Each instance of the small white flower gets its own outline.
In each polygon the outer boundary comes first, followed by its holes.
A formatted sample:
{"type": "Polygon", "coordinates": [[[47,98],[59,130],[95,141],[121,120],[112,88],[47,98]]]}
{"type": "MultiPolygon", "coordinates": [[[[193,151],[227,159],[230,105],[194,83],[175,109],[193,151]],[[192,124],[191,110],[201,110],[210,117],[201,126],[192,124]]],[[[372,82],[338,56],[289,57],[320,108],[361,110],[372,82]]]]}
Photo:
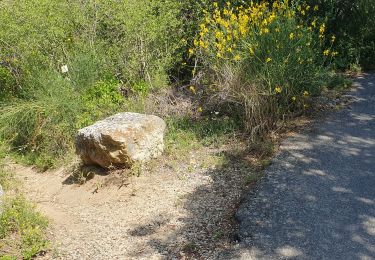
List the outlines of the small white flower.
{"type": "Polygon", "coordinates": [[[68,66],[67,65],[63,65],[61,68],[62,73],[67,73],[68,71],[68,66]]]}

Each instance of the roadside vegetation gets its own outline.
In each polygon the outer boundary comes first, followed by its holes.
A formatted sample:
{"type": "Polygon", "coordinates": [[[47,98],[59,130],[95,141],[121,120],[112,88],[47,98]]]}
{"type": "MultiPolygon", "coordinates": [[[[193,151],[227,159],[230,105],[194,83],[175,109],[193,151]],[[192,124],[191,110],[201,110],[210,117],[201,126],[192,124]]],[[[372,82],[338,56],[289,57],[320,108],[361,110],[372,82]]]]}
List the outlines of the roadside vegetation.
{"type": "MultiPolygon", "coordinates": [[[[129,111],[157,114],[167,120],[168,128],[166,139],[167,154],[183,158],[184,153],[200,146],[211,146],[223,144],[232,138],[242,138],[249,146],[267,142],[268,135],[279,128],[279,122],[302,114],[309,110],[314,99],[327,89],[340,89],[346,82],[341,72],[374,68],[375,52],[375,2],[371,0],[349,1],[326,0],[226,1],[190,0],[186,1],[170,0],[75,1],[45,0],[28,0],[20,1],[2,0],[0,4],[0,143],[2,148],[13,160],[32,165],[44,170],[68,163],[74,156],[74,140],[77,130],[116,112],[129,111]]],[[[1,216],[0,239],[0,252],[10,256],[29,258],[43,250],[47,244],[43,234],[48,222],[19,194],[5,199],[1,216]]],[[[5,170],[0,172],[0,183],[4,189],[13,190],[11,176],[5,170]]]]}
{"type": "Polygon", "coordinates": [[[21,185],[15,176],[10,172],[5,169],[2,161],[0,161],[0,184],[6,194],[0,197],[0,259],[4,260],[19,259],[30,259],[37,254],[39,254],[49,248],[48,240],[46,236],[46,229],[48,225],[48,220],[38,212],[33,204],[27,201],[21,192],[21,185]]]}

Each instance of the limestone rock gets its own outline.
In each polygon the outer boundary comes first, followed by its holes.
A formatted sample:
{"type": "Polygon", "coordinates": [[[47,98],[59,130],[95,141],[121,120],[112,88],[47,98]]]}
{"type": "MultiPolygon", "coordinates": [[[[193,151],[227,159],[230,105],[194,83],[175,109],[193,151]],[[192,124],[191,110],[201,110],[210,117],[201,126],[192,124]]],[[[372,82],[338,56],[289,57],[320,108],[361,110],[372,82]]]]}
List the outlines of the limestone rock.
{"type": "Polygon", "coordinates": [[[76,149],[77,153],[81,158],[84,164],[89,165],[99,165],[106,168],[113,166],[118,167],[130,167],[137,161],[143,162],[157,157],[162,154],[164,147],[164,134],[166,126],[165,122],[157,116],[126,112],[127,113],[120,113],[97,122],[92,125],[79,130],[76,140],[76,149]]]}

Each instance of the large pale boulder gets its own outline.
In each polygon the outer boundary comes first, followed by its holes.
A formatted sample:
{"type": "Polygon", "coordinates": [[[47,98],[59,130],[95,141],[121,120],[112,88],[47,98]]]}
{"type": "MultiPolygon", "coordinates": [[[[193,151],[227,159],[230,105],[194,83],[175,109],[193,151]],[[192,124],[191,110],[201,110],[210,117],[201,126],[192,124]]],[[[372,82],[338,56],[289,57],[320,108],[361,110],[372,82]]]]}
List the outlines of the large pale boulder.
{"type": "Polygon", "coordinates": [[[137,161],[144,162],[161,155],[164,149],[164,134],[166,126],[165,122],[157,116],[125,112],[127,113],[120,113],[100,121],[92,125],[79,130],[76,140],[76,147],[77,153],[81,158],[84,164],[89,165],[99,165],[106,168],[113,166],[118,167],[131,167],[137,161]]]}

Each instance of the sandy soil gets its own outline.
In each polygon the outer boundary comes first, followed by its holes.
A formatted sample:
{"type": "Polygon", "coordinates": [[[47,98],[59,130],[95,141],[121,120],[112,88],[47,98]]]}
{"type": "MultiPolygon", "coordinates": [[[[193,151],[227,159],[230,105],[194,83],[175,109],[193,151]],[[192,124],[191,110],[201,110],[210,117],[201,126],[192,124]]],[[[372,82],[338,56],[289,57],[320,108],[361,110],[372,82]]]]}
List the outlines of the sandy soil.
{"type": "Polygon", "coordinates": [[[189,164],[178,165],[178,170],[167,162],[159,162],[151,169],[144,169],[138,177],[122,171],[107,173],[98,173],[83,185],[73,182],[69,170],[63,169],[43,173],[39,173],[31,168],[15,165],[9,166],[23,182],[25,195],[37,204],[38,208],[51,220],[50,236],[53,243],[52,250],[43,258],[72,259],[206,259],[213,256],[214,252],[230,246],[236,225],[233,216],[244,190],[255,180],[254,175],[244,163],[238,160],[229,160],[219,166],[212,164],[207,167],[206,159],[222,151],[205,150],[187,154],[189,164]]]}

